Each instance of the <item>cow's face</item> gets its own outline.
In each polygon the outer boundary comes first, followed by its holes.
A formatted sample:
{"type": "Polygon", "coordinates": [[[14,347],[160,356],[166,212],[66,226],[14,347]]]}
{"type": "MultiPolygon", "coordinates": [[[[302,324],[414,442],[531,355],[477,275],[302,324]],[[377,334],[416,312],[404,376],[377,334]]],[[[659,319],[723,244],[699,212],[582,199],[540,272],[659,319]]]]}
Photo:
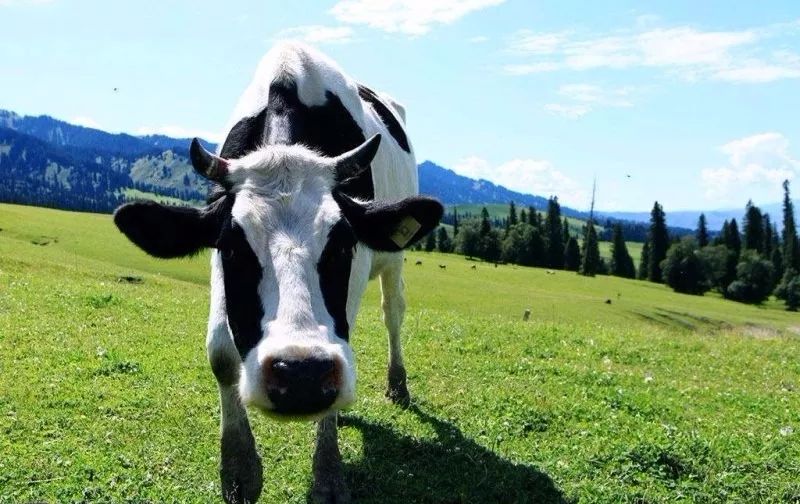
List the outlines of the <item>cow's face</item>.
{"type": "Polygon", "coordinates": [[[369,166],[381,140],[378,135],[357,148],[336,158],[324,158],[300,146],[268,146],[235,160],[224,160],[204,151],[195,140],[191,150],[194,168],[222,188],[205,209],[194,209],[164,206],[153,202],[126,204],[115,212],[115,223],[134,243],[153,256],[170,258],[188,255],[206,247],[213,248],[212,281],[225,296],[224,305],[229,329],[243,362],[238,385],[243,402],[279,416],[294,418],[315,418],[350,404],[354,399],[355,378],[354,359],[349,343],[349,323],[356,314],[347,312],[351,264],[358,245],[384,251],[398,251],[412,244],[437,226],[443,209],[437,201],[418,197],[390,203],[354,201],[337,190],[337,183],[369,166]]]}

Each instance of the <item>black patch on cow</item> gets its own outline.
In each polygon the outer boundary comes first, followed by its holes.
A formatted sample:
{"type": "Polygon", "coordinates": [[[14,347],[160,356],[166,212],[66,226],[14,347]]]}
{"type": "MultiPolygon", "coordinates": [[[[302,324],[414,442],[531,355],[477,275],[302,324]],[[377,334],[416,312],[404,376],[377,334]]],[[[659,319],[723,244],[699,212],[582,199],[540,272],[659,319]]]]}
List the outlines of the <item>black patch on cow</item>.
{"type": "Polygon", "coordinates": [[[351,226],[358,240],[374,250],[385,251],[399,251],[412,245],[431,232],[438,226],[444,210],[442,204],[434,199],[421,196],[410,197],[396,202],[383,202],[375,201],[363,203],[354,200],[338,191],[334,190],[333,195],[343,214],[351,226]],[[411,231],[400,232],[403,227],[411,231]],[[415,231],[412,225],[419,226],[415,231]],[[399,238],[400,244],[395,240],[399,238]]]}
{"type": "Polygon", "coordinates": [[[404,128],[400,123],[395,115],[377,95],[375,92],[365,86],[358,84],[358,91],[361,98],[371,104],[373,108],[377,113],[388,130],[400,147],[408,153],[410,153],[410,148],[404,128]]]}
{"type": "Polygon", "coordinates": [[[320,278],[320,286],[326,308],[334,321],[334,328],[337,336],[349,342],[349,327],[346,311],[349,281],[353,256],[357,240],[352,229],[346,220],[342,219],[333,226],[328,236],[328,241],[322,252],[317,268],[320,278]]]}
{"type": "Polygon", "coordinates": [[[150,201],[144,201],[126,204],[118,208],[114,214],[114,223],[132,242],[150,255],[161,258],[169,258],[182,257],[194,254],[205,248],[212,247],[218,238],[226,210],[216,202],[203,209],[169,206],[150,201]]]}
{"type": "MultiPolygon", "coordinates": [[[[264,138],[283,138],[288,144],[303,144],[328,157],[334,157],[357,147],[367,140],[363,132],[336,94],[326,91],[327,102],[320,106],[307,106],[300,101],[296,84],[292,82],[275,82],[270,87],[264,131],[264,138]],[[277,135],[271,129],[277,124],[288,127],[288,131],[284,131],[277,135]],[[277,117],[284,120],[272,120],[277,117]]],[[[350,196],[369,200],[374,199],[374,188],[371,167],[341,184],[341,189],[350,196]]]]}
{"type": "Polygon", "coordinates": [[[255,150],[264,143],[265,138],[264,135],[266,122],[267,108],[255,116],[243,118],[232,127],[223,145],[220,156],[225,159],[236,159],[242,157],[255,150]]]}
{"type": "Polygon", "coordinates": [[[262,336],[261,323],[264,313],[258,289],[262,276],[262,268],[241,227],[233,221],[230,210],[236,197],[232,195],[225,195],[219,201],[228,207],[228,214],[216,245],[222,261],[226,307],[228,320],[235,345],[243,360],[249,351],[257,345],[262,336]]]}

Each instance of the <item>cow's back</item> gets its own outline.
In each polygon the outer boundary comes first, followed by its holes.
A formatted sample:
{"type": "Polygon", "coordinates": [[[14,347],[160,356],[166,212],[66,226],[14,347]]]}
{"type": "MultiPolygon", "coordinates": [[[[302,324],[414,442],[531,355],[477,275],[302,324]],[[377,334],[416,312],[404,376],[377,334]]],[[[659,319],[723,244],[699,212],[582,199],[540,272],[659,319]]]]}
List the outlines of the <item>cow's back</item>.
{"type": "Polygon", "coordinates": [[[253,80],[239,100],[228,126],[229,134],[219,153],[224,157],[240,157],[264,144],[285,144],[302,143],[328,156],[335,156],[356,147],[375,134],[380,133],[383,139],[380,148],[371,165],[371,173],[364,173],[361,179],[350,182],[346,192],[363,199],[395,199],[418,194],[418,177],[413,149],[405,132],[404,109],[386,96],[357,83],[342,72],[334,62],[318,51],[299,43],[285,42],[277,45],[265,55],[258,67],[253,80]]]}

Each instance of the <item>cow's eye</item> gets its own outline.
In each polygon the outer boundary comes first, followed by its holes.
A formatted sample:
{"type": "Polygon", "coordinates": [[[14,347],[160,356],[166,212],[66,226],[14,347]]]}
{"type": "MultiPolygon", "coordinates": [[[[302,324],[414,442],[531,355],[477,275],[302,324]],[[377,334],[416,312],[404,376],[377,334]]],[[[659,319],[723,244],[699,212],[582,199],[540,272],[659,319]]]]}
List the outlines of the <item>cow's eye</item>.
{"type": "Polygon", "coordinates": [[[225,248],[227,249],[221,249],[220,252],[221,254],[223,259],[228,260],[232,259],[234,255],[234,253],[232,249],[225,248]]]}

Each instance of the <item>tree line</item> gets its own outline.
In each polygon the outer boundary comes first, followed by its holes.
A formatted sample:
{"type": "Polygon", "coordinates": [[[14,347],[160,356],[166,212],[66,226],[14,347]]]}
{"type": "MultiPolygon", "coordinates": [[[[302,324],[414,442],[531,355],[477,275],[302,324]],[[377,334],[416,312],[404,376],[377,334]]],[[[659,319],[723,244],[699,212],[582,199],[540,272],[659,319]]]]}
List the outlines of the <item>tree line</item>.
{"type": "Polygon", "coordinates": [[[446,220],[453,228],[452,237],[444,226],[429,234],[420,247],[427,251],[452,252],[490,262],[500,262],[578,272],[584,275],[606,274],[667,284],[677,292],[699,295],[712,290],[718,292],[728,299],[746,303],[762,303],[772,294],[784,301],[788,310],[797,310],[800,305],[800,251],[789,182],[784,181],[783,229],[780,233],[768,214],[763,212],[750,201],[745,208],[742,231],[736,219],[725,222],[720,232],[712,235],[707,228],[705,214],[700,215],[696,232],[688,235],[670,234],[663,208],[658,202],[654,202],[649,225],[645,224],[644,243],[638,270],[627,248],[625,231],[633,229],[637,239],[641,234],[641,227],[626,226],[621,222],[606,221],[607,227],[599,237],[592,214],[576,234],[572,232],[569,221],[561,216],[561,209],[556,196],[549,199],[546,213],[542,215],[532,207],[518,211],[514,202],[510,202],[508,216],[503,219],[491,218],[485,206],[479,218],[458,215],[457,208],[446,220]],[[611,238],[611,256],[609,262],[600,256],[598,241],[603,237],[611,238]]]}

